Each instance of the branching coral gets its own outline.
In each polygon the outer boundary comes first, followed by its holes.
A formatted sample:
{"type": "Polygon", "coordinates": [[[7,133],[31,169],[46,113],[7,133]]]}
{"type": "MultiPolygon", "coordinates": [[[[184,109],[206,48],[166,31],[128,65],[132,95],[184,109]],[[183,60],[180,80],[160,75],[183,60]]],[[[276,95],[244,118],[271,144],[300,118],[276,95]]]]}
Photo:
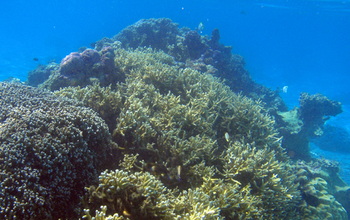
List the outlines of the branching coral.
{"type": "MultiPolygon", "coordinates": [[[[185,190],[170,200],[186,197],[196,194],[198,200],[205,198],[209,199],[212,203],[202,207],[202,211],[213,208],[212,212],[207,211],[215,216],[220,212],[214,210],[221,210],[224,216],[229,216],[233,218],[250,219],[273,216],[274,204],[279,204],[281,208],[274,215],[279,216],[291,217],[289,211],[293,211],[300,198],[291,180],[290,174],[286,166],[279,164],[277,159],[286,160],[283,150],[280,146],[280,138],[273,126],[274,122],[273,118],[264,113],[261,102],[254,101],[240,94],[235,94],[217,78],[188,68],[183,69],[175,65],[168,56],[162,52],[156,52],[148,48],[142,48],[132,51],[118,48],[116,59],[117,67],[122,68],[126,75],[125,83],[118,84],[115,91],[120,95],[122,101],[113,134],[113,138],[118,144],[120,151],[127,153],[139,154],[140,159],[145,161],[141,165],[143,172],[128,171],[124,169],[114,172],[128,176],[135,175],[137,179],[149,172],[158,178],[151,181],[160,181],[168,187],[178,187],[185,190]],[[223,178],[219,174],[199,177],[197,165],[202,161],[209,165],[213,165],[224,173],[223,178]],[[229,168],[229,160],[237,160],[235,164],[238,168],[229,168]],[[241,146],[230,142],[243,139],[246,143],[241,146]],[[230,141],[223,138],[225,133],[229,133],[230,141]],[[225,151],[221,146],[228,146],[230,150],[225,151]],[[288,207],[282,206],[283,201],[288,207]],[[223,158],[218,159],[221,153],[223,158]]],[[[189,208],[178,209],[177,215],[187,214],[196,219],[196,204],[191,204],[189,208]],[[179,210],[187,210],[184,214],[179,210]]],[[[104,191],[99,188],[96,195],[103,195],[104,191]]],[[[133,183],[143,185],[141,181],[133,183]]],[[[123,213],[122,208],[117,213],[123,213]]]]}
{"type": "Polygon", "coordinates": [[[295,219],[300,217],[297,211],[299,203],[301,199],[300,193],[297,188],[299,184],[294,184],[295,178],[289,165],[275,159],[275,152],[268,149],[257,149],[254,145],[246,144],[243,142],[235,142],[230,144],[228,149],[222,154],[221,159],[223,162],[223,175],[228,182],[240,184],[242,187],[246,187],[250,188],[250,193],[258,199],[256,206],[262,208],[260,215],[264,219],[295,219]]]}
{"type": "MultiPolygon", "coordinates": [[[[50,218],[55,214],[63,218],[74,218],[79,210],[76,205],[81,193],[82,178],[88,185],[101,167],[95,164],[102,161],[112,164],[107,170],[100,174],[99,185],[87,187],[89,194],[88,203],[85,197],[85,219],[273,219],[328,218],[330,213],[338,218],[345,218],[344,210],[333,195],[334,188],[326,175],[309,178],[311,170],[305,169],[295,170],[281,146],[281,136],[275,128],[275,117],[281,124],[286,117],[281,118],[276,111],[286,109],[277,93],[254,83],[244,68],[244,59],[240,56],[231,54],[231,48],[219,43],[220,35],[218,29],[214,30],[210,39],[186,28],[180,29],[168,19],[141,20],[112,39],[105,38],[96,43],[96,50],[88,49],[79,53],[71,53],[61,62],[60,69],[53,70],[50,78],[39,86],[53,90],[70,85],[87,87],[68,87],[55,92],[56,96],[73,98],[79,102],[59,98],[61,104],[50,94],[47,100],[41,100],[41,93],[35,95],[40,98],[25,98],[20,107],[3,105],[0,121],[1,140],[5,143],[1,156],[5,171],[1,173],[2,186],[6,194],[5,218],[13,218],[13,208],[19,217],[50,218]],[[81,107],[82,104],[96,110],[107,123],[117,148],[106,147],[110,134],[92,110],[81,107]],[[103,160],[107,150],[113,160],[103,160]],[[61,214],[62,207],[67,207],[67,214],[61,214]],[[116,170],[115,164],[124,157],[116,170]],[[71,191],[71,185],[81,190],[71,191]],[[16,129],[22,132],[11,135],[16,129]],[[16,179],[24,179],[25,185],[16,179]],[[274,113],[276,117],[270,116],[267,112],[274,113]],[[154,48],[138,47],[150,45],[154,48]],[[36,162],[44,161],[48,166],[36,162]],[[314,197],[317,204],[311,204],[314,197]],[[270,103],[263,103],[259,98],[270,103]],[[69,198],[72,204],[68,207],[69,198]],[[10,149],[15,149],[15,155],[10,149]],[[226,82],[216,76],[222,77],[226,82]]],[[[321,111],[332,110],[324,115],[334,115],[340,112],[340,104],[326,102],[321,111]]],[[[320,97],[303,95],[301,101],[306,106],[320,97]]],[[[304,121],[310,111],[301,107],[304,121]]],[[[321,114],[317,112],[317,118],[310,120],[318,122],[321,114]]],[[[299,114],[282,113],[283,116],[295,116],[299,114]]],[[[298,133],[298,129],[289,131],[298,133]]],[[[342,186],[343,191],[349,189],[342,186]]]]}
{"type": "Polygon", "coordinates": [[[54,92],[55,96],[66,97],[80,101],[86,106],[87,106],[98,112],[100,115],[106,122],[111,130],[114,129],[115,121],[117,117],[120,112],[120,109],[122,105],[122,97],[119,91],[112,91],[111,85],[107,87],[100,87],[99,83],[94,83],[94,84],[83,88],[77,87],[66,87],[54,92]]]}

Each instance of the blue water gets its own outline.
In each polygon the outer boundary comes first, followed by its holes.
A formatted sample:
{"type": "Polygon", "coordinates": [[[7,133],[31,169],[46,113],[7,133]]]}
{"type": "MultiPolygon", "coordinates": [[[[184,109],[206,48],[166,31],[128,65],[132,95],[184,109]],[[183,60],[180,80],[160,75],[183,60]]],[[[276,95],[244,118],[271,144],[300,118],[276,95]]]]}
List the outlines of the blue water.
{"type": "Polygon", "coordinates": [[[300,92],[321,93],[332,99],[343,102],[345,112],[328,122],[344,127],[350,131],[350,93],[349,89],[350,73],[350,0],[341,1],[327,0],[314,1],[310,0],[264,0],[219,0],[185,0],[158,0],[154,1],[106,0],[95,1],[91,0],[61,0],[43,1],[13,0],[0,2],[0,28],[1,32],[0,39],[1,44],[0,63],[0,80],[4,80],[10,77],[16,77],[25,82],[28,71],[35,69],[38,63],[44,64],[54,59],[58,62],[66,55],[82,46],[88,46],[92,43],[104,37],[112,37],[124,28],[143,18],[154,18],[167,17],[181,25],[195,29],[201,21],[204,25],[203,34],[210,35],[213,28],[219,28],[221,36],[220,42],[234,47],[232,52],[244,56],[247,64],[246,66],[254,80],[274,89],[278,87],[288,86],[288,93],[281,94],[289,108],[297,106],[300,92]],[[40,61],[33,61],[34,56],[40,61]]]}

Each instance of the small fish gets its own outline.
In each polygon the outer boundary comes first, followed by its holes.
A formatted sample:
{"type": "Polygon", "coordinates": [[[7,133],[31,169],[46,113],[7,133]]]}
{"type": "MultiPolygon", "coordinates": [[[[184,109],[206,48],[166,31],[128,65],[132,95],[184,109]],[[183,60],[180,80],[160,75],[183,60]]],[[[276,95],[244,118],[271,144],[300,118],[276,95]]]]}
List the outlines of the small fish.
{"type": "Polygon", "coordinates": [[[156,172],[157,168],[156,166],[152,166],[151,169],[152,172],[156,172]]]}
{"type": "Polygon", "coordinates": [[[181,180],[181,168],[180,164],[177,168],[177,174],[178,180],[181,180]]]}
{"type": "Polygon", "coordinates": [[[229,134],[226,132],[225,134],[225,138],[228,143],[230,139],[230,138],[229,134]]]}
{"type": "Polygon", "coordinates": [[[239,12],[241,13],[239,14],[246,15],[248,14],[243,10],[239,12]]]}
{"type": "Polygon", "coordinates": [[[38,61],[39,59],[35,57],[34,56],[33,61],[38,61]]]}
{"type": "Polygon", "coordinates": [[[287,93],[288,89],[288,86],[284,86],[282,89],[283,93],[287,93]]]}
{"type": "Polygon", "coordinates": [[[203,28],[204,30],[204,26],[203,22],[200,22],[197,28],[198,32],[202,33],[203,28]]]}

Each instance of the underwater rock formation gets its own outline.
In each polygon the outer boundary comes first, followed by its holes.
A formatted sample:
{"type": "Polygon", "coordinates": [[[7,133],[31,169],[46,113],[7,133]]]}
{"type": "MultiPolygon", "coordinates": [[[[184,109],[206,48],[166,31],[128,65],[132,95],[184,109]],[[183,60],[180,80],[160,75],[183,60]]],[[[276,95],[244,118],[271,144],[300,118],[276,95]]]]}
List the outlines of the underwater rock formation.
{"type": "Polygon", "coordinates": [[[0,169],[1,173],[0,190],[1,209],[0,214],[0,219],[56,219],[77,218],[80,213],[80,198],[83,194],[84,185],[92,182],[103,168],[103,163],[106,159],[106,154],[110,138],[108,128],[102,119],[93,111],[72,100],[54,97],[51,93],[19,84],[5,83],[0,83],[0,169]]]}

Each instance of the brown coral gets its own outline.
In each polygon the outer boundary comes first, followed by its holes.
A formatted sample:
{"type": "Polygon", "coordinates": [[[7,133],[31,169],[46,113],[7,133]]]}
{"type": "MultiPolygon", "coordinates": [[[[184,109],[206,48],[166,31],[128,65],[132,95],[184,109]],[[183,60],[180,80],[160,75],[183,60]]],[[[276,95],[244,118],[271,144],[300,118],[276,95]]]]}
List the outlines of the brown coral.
{"type": "Polygon", "coordinates": [[[101,118],[97,116],[95,112],[82,106],[75,101],[67,99],[57,98],[50,93],[19,84],[0,83],[0,138],[1,142],[0,149],[0,168],[1,172],[0,181],[1,192],[0,196],[2,201],[0,219],[31,219],[76,218],[80,213],[80,197],[83,193],[84,184],[92,181],[101,169],[102,161],[106,160],[106,153],[110,136],[108,128],[101,118]]]}

